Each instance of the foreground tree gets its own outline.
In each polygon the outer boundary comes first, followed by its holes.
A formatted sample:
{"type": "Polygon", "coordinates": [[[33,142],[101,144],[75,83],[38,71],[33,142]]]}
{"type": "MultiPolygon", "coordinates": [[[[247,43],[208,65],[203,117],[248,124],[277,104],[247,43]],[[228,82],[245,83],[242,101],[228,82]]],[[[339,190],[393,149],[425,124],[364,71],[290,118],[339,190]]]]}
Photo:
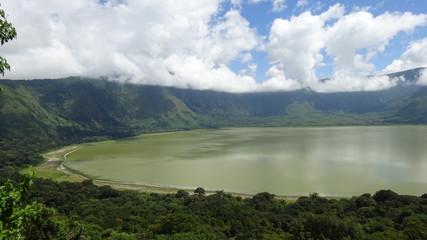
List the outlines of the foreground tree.
{"type": "MultiPolygon", "coordinates": [[[[17,37],[16,29],[13,27],[11,23],[7,21],[6,14],[4,10],[0,8],[0,44],[3,45],[13,39],[17,37]]],[[[10,66],[6,60],[2,57],[0,55],[0,74],[4,75],[4,74],[6,70],[10,70],[10,66]]]]}
{"type": "Polygon", "coordinates": [[[2,186],[0,186],[0,239],[24,239],[24,234],[25,228],[29,222],[33,221],[39,213],[40,209],[35,203],[31,204],[26,204],[26,199],[29,195],[30,186],[32,185],[32,176],[28,175],[24,175],[23,178],[19,184],[15,186],[9,181],[2,186]]]}
{"type": "Polygon", "coordinates": [[[100,227],[93,228],[90,224],[84,224],[62,216],[54,209],[46,207],[42,204],[35,202],[29,203],[31,192],[30,190],[33,185],[33,174],[32,170],[29,174],[21,175],[21,180],[17,183],[9,180],[0,187],[0,240],[7,240],[11,239],[16,240],[35,240],[46,239],[76,240],[91,239],[95,240],[100,239],[100,227]]]}
{"type": "MultiPolygon", "coordinates": [[[[11,23],[7,21],[6,15],[4,10],[0,8],[0,44],[2,45],[11,40],[17,37],[16,29],[13,27],[11,23]]],[[[0,75],[1,73],[4,77],[4,74],[6,70],[10,70],[10,66],[7,61],[7,60],[0,56],[0,75]]],[[[2,90],[0,87],[0,92],[1,94],[2,90]]]]}

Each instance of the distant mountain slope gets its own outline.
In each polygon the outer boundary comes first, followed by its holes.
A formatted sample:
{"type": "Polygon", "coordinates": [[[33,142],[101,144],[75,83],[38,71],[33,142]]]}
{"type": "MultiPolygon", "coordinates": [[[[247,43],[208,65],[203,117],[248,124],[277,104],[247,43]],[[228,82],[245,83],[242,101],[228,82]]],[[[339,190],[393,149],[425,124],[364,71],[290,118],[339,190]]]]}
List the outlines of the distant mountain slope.
{"type": "Polygon", "coordinates": [[[387,74],[388,77],[392,78],[396,78],[400,79],[399,83],[414,83],[418,80],[420,76],[422,71],[426,69],[427,68],[419,67],[421,68],[416,68],[403,71],[394,73],[387,74]]]}
{"type": "Polygon", "coordinates": [[[195,128],[199,126],[194,114],[178,99],[172,95],[164,88],[152,86],[143,86],[125,85],[101,80],[72,78],[52,80],[15,81],[0,81],[5,93],[0,98],[0,106],[7,106],[0,109],[1,123],[9,121],[15,124],[22,120],[23,124],[29,120],[43,127],[66,131],[75,131],[80,134],[86,133],[90,136],[104,133],[108,134],[122,132],[126,134],[136,131],[146,132],[157,131],[161,128],[168,130],[175,129],[195,128]]]}
{"type": "Polygon", "coordinates": [[[3,94],[0,95],[0,167],[6,165],[21,165],[41,160],[37,155],[42,150],[57,146],[76,142],[100,140],[125,137],[147,132],[181,130],[200,128],[197,115],[190,110],[178,99],[169,93],[165,88],[149,86],[143,86],[123,85],[102,80],[67,78],[69,79],[48,80],[14,81],[1,80],[0,85],[3,89],[3,94]],[[18,164],[16,158],[20,159],[18,164]]]}
{"type": "Polygon", "coordinates": [[[417,77],[420,69],[395,74],[396,77],[404,76],[405,80],[396,87],[381,91],[334,93],[319,93],[309,90],[286,92],[235,94],[220,92],[114,83],[104,80],[72,77],[64,79],[20,81],[0,80],[0,86],[5,91],[0,96],[0,166],[16,163],[16,154],[20,155],[23,164],[33,162],[37,157],[33,156],[32,152],[55,146],[77,142],[126,137],[149,132],[167,131],[234,126],[290,126],[368,124],[427,124],[427,87],[414,84],[410,77],[417,77]],[[29,150],[22,154],[22,145],[29,150]]]}

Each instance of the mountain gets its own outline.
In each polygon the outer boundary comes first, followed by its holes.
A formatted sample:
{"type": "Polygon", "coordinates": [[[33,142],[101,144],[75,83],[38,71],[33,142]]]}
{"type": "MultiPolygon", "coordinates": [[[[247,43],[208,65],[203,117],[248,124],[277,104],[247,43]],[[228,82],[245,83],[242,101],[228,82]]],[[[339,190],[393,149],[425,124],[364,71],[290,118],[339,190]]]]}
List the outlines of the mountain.
{"type": "Polygon", "coordinates": [[[304,126],[380,124],[427,124],[427,87],[414,84],[413,78],[421,70],[414,70],[394,74],[395,77],[404,76],[404,81],[394,88],[379,91],[334,93],[319,93],[306,89],[289,92],[255,93],[238,94],[210,91],[204,91],[155,86],[147,86],[117,83],[104,80],[74,77],[50,80],[0,80],[0,86],[3,90],[0,99],[0,166],[29,164],[40,161],[39,152],[46,149],[72,143],[125,137],[152,132],[240,126],[304,126]]]}
{"type": "Polygon", "coordinates": [[[426,68],[421,67],[420,68],[416,68],[394,73],[387,74],[387,76],[391,78],[395,78],[399,79],[399,83],[415,83],[419,78],[421,74],[421,72],[426,68]]]}

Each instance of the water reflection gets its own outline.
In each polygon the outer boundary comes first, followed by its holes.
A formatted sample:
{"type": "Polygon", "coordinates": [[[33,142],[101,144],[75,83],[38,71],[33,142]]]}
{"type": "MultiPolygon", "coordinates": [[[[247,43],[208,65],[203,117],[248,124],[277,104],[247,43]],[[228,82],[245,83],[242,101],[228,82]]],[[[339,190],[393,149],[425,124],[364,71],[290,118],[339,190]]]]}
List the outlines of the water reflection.
{"type": "Polygon", "coordinates": [[[317,192],[327,195],[346,196],[371,192],[381,189],[392,189],[402,194],[420,194],[426,192],[427,150],[423,144],[427,139],[427,126],[382,126],[380,127],[331,127],[309,128],[240,128],[211,131],[196,131],[161,134],[151,134],[124,142],[108,142],[85,148],[70,155],[68,166],[94,176],[115,180],[177,186],[203,186],[209,189],[220,189],[239,192],[255,192],[267,191],[278,194],[297,195],[305,195],[311,192],[317,192]],[[74,161],[80,159],[92,159],[89,161],[74,161]]]}

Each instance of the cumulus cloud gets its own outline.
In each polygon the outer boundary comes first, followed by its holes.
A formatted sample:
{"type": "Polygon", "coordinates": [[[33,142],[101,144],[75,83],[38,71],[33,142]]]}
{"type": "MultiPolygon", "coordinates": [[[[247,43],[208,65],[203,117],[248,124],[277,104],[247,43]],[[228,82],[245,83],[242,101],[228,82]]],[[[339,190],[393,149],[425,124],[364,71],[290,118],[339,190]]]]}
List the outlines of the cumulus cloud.
{"type": "MultiPolygon", "coordinates": [[[[325,22],[331,18],[336,18],[342,16],[343,8],[338,4],[328,10],[321,15],[313,15],[309,12],[305,12],[297,17],[293,17],[289,20],[283,19],[276,19],[271,28],[269,39],[267,46],[268,57],[270,62],[279,65],[283,73],[287,78],[298,79],[303,86],[310,86],[317,81],[315,72],[315,68],[322,63],[323,57],[320,51],[325,46],[325,39],[326,35],[325,22]]],[[[278,66],[273,66],[272,72],[276,68],[278,66]]]]}
{"type": "Polygon", "coordinates": [[[387,73],[391,72],[395,72],[408,69],[420,67],[427,67],[427,38],[425,38],[420,40],[411,42],[404,53],[403,53],[399,59],[395,60],[383,70],[387,73]]]}
{"type": "Polygon", "coordinates": [[[172,0],[152,1],[129,0],[125,1],[104,1],[104,5],[94,0],[57,1],[53,0],[39,1],[9,0],[3,4],[10,16],[10,19],[18,30],[19,38],[4,46],[5,55],[14,69],[7,75],[11,78],[52,78],[73,75],[98,76],[117,76],[116,80],[147,84],[155,84],[185,87],[189,86],[201,89],[213,89],[229,91],[237,91],[237,86],[244,85],[241,91],[246,89],[252,91],[256,81],[251,76],[241,76],[232,72],[226,65],[243,54],[246,62],[252,64],[249,52],[260,44],[255,30],[249,27],[249,22],[235,10],[226,11],[223,15],[217,16],[221,0],[196,0],[181,2],[172,0]],[[196,71],[200,77],[196,77],[196,71]]]}
{"type": "Polygon", "coordinates": [[[170,82],[171,86],[185,87],[204,90],[208,89],[213,90],[222,90],[226,89],[230,92],[249,92],[256,91],[257,87],[256,81],[251,77],[244,75],[239,75],[230,70],[229,68],[224,65],[215,66],[213,62],[209,61],[205,61],[194,56],[185,56],[173,55],[165,59],[165,64],[173,75],[171,79],[174,82],[170,82]],[[233,82],[228,80],[233,79],[233,82]]]}
{"type": "Polygon", "coordinates": [[[309,87],[318,91],[352,91],[384,89],[392,86],[396,83],[386,77],[366,77],[376,72],[375,66],[371,62],[372,58],[377,54],[384,51],[390,40],[400,32],[412,32],[416,26],[427,25],[427,14],[416,15],[409,13],[385,13],[375,17],[370,13],[362,10],[345,15],[344,6],[337,4],[320,14],[316,16],[307,11],[288,20],[284,19],[276,19],[271,28],[267,50],[270,62],[281,69],[283,81],[293,81],[298,80],[302,87],[309,87]],[[334,68],[332,78],[328,81],[320,82],[316,76],[316,69],[324,64],[322,50],[333,59],[334,68]]]}
{"type": "Polygon", "coordinates": [[[387,75],[373,76],[368,76],[359,74],[353,75],[342,73],[337,73],[333,78],[329,79],[324,83],[317,84],[315,89],[320,92],[334,92],[338,91],[342,92],[363,91],[373,91],[381,89],[386,89],[395,86],[397,83],[398,79],[390,79],[387,75]]]}
{"type": "Polygon", "coordinates": [[[266,74],[270,79],[262,83],[261,90],[262,91],[274,91],[277,89],[294,90],[302,88],[301,84],[298,80],[285,77],[286,74],[280,65],[274,65],[274,66],[270,68],[266,74]]]}
{"type": "Polygon", "coordinates": [[[216,63],[227,64],[242,52],[247,52],[258,46],[258,39],[255,31],[249,27],[249,22],[241,16],[239,12],[235,10],[231,10],[224,15],[224,20],[216,24],[211,30],[209,36],[205,41],[203,48],[199,53],[208,59],[212,59],[216,63]]]}
{"type": "MultiPolygon", "coordinates": [[[[274,19],[268,36],[260,36],[249,21],[243,17],[241,12],[245,4],[266,1],[272,3],[272,11],[283,11],[286,7],[286,0],[229,0],[230,9],[224,9],[224,0],[188,0],[184,1],[170,0],[75,0],[71,1],[45,0],[3,0],[2,6],[8,14],[8,18],[18,30],[18,38],[2,47],[2,54],[12,66],[12,71],[5,76],[14,79],[57,78],[73,75],[97,77],[106,76],[113,80],[125,82],[236,92],[295,90],[308,87],[318,91],[340,91],[373,90],[393,86],[396,81],[381,77],[365,77],[377,71],[371,60],[385,50],[391,40],[400,32],[412,32],[416,26],[427,25],[427,14],[385,13],[374,17],[367,9],[357,9],[347,14],[343,5],[337,4],[322,12],[315,14],[309,11],[284,19],[274,19]],[[325,64],[325,58],[332,59],[333,75],[328,81],[318,81],[316,71],[325,64]],[[266,67],[255,56],[255,51],[266,52],[270,68],[265,74],[267,79],[261,83],[256,80],[257,72],[266,67]],[[244,68],[232,71],[229,66],[237,62],[244,68]]],[[[385,70],[402,69],[427,64],[427,38],[411,43],[401,57],[390,64],[385,70]]],[[[308,1],[299,0],[297,4],[300,9],[306,6],[308,1]]]]}
{"type": "Polygon", "coordinates": [[[325,44],[327,53],[332,56],[334,56],[336,72],[348,72],[361,71],[365,73],[371,73],[375,70],[370,61],[376,54],[383,51],[393,37],[398,33],[403,31],[406,32],[411,31],[417,26],[426,24],[426,15],[414,15],[410,13],[401,14],[397,13],[392,14],[387,12],[381,15],[374,17],[371,13],[364,11],[358,11],[345,16],[338,20],[327,32],[326,40],[325,44]],[[365,50],[366,54],[358,54],[357,50],[365,50]]]}

